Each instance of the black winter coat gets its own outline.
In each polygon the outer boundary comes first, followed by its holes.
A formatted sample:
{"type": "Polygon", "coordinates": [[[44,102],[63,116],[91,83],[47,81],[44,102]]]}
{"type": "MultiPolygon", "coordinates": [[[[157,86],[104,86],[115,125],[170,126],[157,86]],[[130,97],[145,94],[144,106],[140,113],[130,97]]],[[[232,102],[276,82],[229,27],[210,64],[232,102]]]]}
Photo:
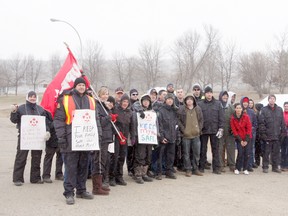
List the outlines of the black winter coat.
{"type": "Polygon", "coordinates": [[[160,135],[160,143],[165,138],[167,139],[169,143],[175,143],[177,138],[178,123],[177,112],[174,108],[165,104],[162,105],[164,106],[161,106],[158,112],[159,133],[160,135]]]}
{"type": "MultiPolygon", "coordinates": [[[[66,117],[65,110],[63,104],[63,97],[61,97],[58,102],[58,106],[54,117],[54,125],[58,139],[63,139],[67,141],[67,145],[65,148],[61,148],[61,152],[71,152],[72,150],[72,138],[71,134],[72,124],[68,125],[66,123],[66,117]]],[[[67,94],[74,98],[75,104],[76,109],[90,109],[90,106],[88,97],[86,94],[81,97],[77,91],[76,90],[72,90],[72,91],[65,93],[67,94]]],[[[96,107],[95,112],[96,120],[98,131],[99,138],[100,137],[102,137],[102,129],[99,121],[97,109],[96,107]]]]}
{"type": "Polygon", "coordinates": [[[198,102],[198,104],[201,108],[203,116],[204,123],[203,125],[202,134],[216,134],[220,128],[224,129],[225,120],[224,117],[224,112],[221,105],[220,101],[217,100],[213,97],[211,101],[209,101],[205,99],[198,102]]]}
{"type": "Polygon", "coordinates": [[[16,127],[18,129],[19,135],[21,132],[21,119],[22,115],[34,115],[45,116],[46,118],[46,128],[47,132],[49,130],[48,123],[45,111],[42,107],[36,104],[31,103],[28,101],[26,101],[26,103],[22,105],[19,106],[16,112],[11,112],[10,117],[10,121],[15,124],[17,124],[16,127]]]}
{"type": "Polygon", "coordinates": [[[117,120],[116,123],[117,128],[121,131],[126,138],[128,138],[129,133],[130,135],[130,137],[134,137],[135,126],[133,125],[132,112],[130,108],[125,109],[125,111],[119,104],[117,107],[116,105],[115,113],[118,114],[117,120]]]}
{"type": "Polygon", "coordinates": [[[101,105],[99,101],[97,101],[97,106],[98,114],[100,122],[102,129],[102,143],[111,143],[115,140],[113,139],[114,137],[115,131],[111,122],[111,118],[109,114],[112,112],[106,107],[105,103],[102,103],[103,107],[101,105]],[[103,108],[104,106],[104,110],[103,108]],[[105,111],[106,109],[106,113],[105,111]],[[108,116],[107,114],[108,112],[108,116]]]}
{"type": "Polygon", "coordinates": [[[259,121],[258,123],[260,136],[263,140],[268,141],[272,141],[279,140],[283,137],[284,137],[286,133],[285,120],[284,122],[283,112],[282,108],[278,106],[275,104],[273,109],[268,105],[262,108],[259,115],[259,121]]]}

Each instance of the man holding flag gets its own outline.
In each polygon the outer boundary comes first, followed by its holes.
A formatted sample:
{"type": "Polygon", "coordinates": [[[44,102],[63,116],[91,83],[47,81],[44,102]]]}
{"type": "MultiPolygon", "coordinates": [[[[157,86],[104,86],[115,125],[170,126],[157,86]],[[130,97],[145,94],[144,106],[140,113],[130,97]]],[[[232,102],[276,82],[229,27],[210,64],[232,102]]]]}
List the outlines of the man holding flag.
{"type": "Polygon", "coordinates": [[[74,190],[76,187],[76,198],[93,199],[93,195],[86,191],[86,187],[88,160],[89,151],[85,150],[72,150],[72,136],[73,134],[72,129],[73,125],[72,124],[76,110],[83,109],[95,111],[95,120],[91,120],[97,123],[99,139],[101,137],[102,131],[98,120],[96,120],[97,113],[94,99],[87,94],[86,89],[91,85],[85,76],[83,76],[78,66],[77,61],[68,47],[67,48],[69,53],[63,66],[47,88],[43,96],[41,104],[44,109],[50,112],[54,119],[54,125],[58,140],[58,145],[59,145],[65,167],[64,182],[64,192],[63,194],[66,198],[66,204],[71,205],[75,204],[74,197],[74,190]]]}

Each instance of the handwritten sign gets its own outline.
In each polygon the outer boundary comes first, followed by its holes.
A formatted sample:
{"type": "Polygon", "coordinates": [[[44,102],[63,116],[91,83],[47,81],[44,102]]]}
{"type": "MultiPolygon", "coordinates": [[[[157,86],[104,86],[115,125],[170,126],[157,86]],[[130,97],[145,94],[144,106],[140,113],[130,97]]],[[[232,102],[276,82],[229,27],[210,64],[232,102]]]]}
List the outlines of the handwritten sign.
{"type": "Polygon", "coordinates": [[[157,139],[157,130],[156,119],[157,117],[155,112],[153,111],[145,111],[145,118],[143,119],[141,118],[139,113],[137,113],[137,117],[138,125],[137,130],[138,128],[138,143],[141,144],[158,144],[157,139]]]}
{"type": "Polygon", "coordinates": [[[82,109],[80,110],[76,109],[75,111],[73,120],[72,125],[72,151],[82,151],[99,150],[99,143],[98,132],[95,115],[95,111],[94,110],[86,109],[82,109]]]}
{"type": "Polygon", "coordinates": [[[45,117],[43,116],[29,115],[22,115],[21,118],[21,126],[20,145],[20,149],[23,150],[44,150],[46,141],[45,142],[46,128],[45,117]]]}

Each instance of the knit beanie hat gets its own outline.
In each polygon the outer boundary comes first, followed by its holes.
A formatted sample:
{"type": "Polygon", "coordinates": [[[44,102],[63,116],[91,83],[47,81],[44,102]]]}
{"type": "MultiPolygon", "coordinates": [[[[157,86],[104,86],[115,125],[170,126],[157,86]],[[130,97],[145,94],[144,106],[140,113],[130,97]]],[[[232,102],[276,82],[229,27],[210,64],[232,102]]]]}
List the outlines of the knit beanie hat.
{"type": "Polygon", "coordinates": [[[74,89],[78,84],[82,83],[85,84],[86,87],[86,81],[81,77],[79,77],[75,79],[73,87],[74,89]]]}

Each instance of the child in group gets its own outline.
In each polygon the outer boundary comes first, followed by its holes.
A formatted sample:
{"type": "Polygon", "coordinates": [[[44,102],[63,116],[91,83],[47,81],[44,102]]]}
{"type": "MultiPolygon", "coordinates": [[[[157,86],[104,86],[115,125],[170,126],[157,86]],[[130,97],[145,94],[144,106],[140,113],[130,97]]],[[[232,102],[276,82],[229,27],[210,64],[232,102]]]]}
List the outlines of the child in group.
{"type": "Polygon", "coordinates": [[[236,111],[232,114],[230,122],[231,128],[237,144],[238,153],[236,161],[236,168],[234,172],[237,176],[241,170],[242,166],[244,171],[245,176],[249,174],[248,169],[249,152],[251,145],[250,140],[252,131],[252,127],[249,116],[245,113],[243,111],[242,107],[240,103],[236,103],[234,106],[236,111]]]}

